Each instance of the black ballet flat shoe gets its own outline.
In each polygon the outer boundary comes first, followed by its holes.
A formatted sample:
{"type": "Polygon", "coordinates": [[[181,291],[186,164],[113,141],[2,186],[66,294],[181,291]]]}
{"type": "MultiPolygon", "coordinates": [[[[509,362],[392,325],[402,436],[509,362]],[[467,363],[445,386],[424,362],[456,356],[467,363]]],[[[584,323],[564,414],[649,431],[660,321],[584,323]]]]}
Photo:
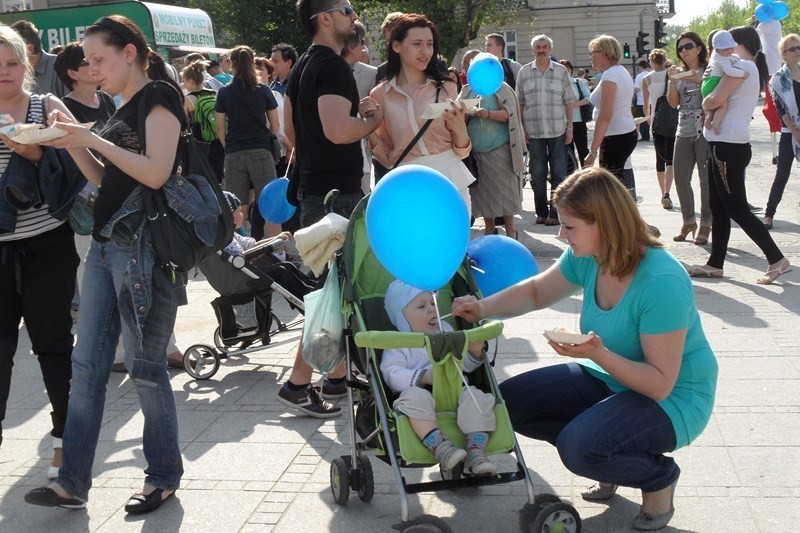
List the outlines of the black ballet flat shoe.
{"type": "Polygon", "coordinates": [[[174,494],[174,490],[165,498],[161,497],[165,491],[163,489],[157,488],[147,495],[141,493],[137,493],[131,496],[124,509],[128,514],[143,514],[151,512],[158,508],[174,494]]]}
{"type": "Polygon", "coordinates": [[[52,489],[48,487],[41,487],[32,490],[27,493],[24,498],[26,502],[30,504],[48,507],[57,507],[74,510],[86,508],[87,502],[76,498],[65,498],[60,496],[52,489]]]}

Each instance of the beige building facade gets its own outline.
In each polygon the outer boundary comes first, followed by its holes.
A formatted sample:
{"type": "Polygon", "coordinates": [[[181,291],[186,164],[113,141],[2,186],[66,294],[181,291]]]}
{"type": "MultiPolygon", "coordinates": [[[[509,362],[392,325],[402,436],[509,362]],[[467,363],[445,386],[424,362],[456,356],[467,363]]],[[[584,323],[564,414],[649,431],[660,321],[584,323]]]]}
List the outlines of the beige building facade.
{"type": "Polygon", "coordinates": [[[632,58],[621,62],[629,71],[636,58],[636,37],[640,30],[650,34],[647,38],[649,50],[654,47],[654,25],[660,14],[666,18],[674,14],[673,2],[661,0],[529,0],[528,7],[519,11],[516,17],[501,27],[487,26],[481,30],[481,34],[467,49],[477,48],[483,50],[485,36],[491,33],[500,33],[507,40],[506,55],[523,64],[533,61],[533,55],[530,42],[533,36],[544,33],[554,40],[553,54],[560,59],[569,59],[576,69],[590,67],[588,44],[592,38],[603,33],[617,37],[621,44],[629,44],[632,58]]]}

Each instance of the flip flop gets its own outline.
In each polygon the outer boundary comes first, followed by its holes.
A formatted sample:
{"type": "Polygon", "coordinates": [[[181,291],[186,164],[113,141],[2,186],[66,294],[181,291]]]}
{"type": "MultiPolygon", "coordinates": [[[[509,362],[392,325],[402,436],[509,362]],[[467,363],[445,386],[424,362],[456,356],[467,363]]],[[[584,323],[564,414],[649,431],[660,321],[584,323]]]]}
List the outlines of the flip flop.
{"type": "Polygon", "coordinates": [[[693,277],[722,278],[724,274],[724,270],[704,265],[683,265],[689,275],[693,277]]]}

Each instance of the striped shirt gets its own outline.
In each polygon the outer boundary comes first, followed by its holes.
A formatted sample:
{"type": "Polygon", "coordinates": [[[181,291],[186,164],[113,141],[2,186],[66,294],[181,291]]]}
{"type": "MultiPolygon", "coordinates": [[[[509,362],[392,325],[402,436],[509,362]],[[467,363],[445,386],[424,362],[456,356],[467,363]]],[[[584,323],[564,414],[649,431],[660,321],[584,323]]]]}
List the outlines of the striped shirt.
{"type": "Polygon", "coordinates": [[[533,61],[523,66],[517,75],[516,90],[522,114],[523,125],[529,137],[539,139],[558,137],[565,134],[567,126],[566,104],[573,103],[576,99],[572,86],[572,80],[565,67],[551,60],[543,75],[533,61]]]}
{"type": "MultiPolygon", "coordinates": [[[[45,233],[65,223],[54,218],[48,213],[49,208],[46,203],[38,207],[34,207],[23,211],[18,211],[16,227],[13,233],[0,234],[0,242],[16,241],[45,233]]],[[[43,123],[43,112],[41,99],[39,95],[31,94],[26,123],[43,123]]],[[[13,152],[4,144],[0,143],[0,174],[4,171],[13,152]]]]}

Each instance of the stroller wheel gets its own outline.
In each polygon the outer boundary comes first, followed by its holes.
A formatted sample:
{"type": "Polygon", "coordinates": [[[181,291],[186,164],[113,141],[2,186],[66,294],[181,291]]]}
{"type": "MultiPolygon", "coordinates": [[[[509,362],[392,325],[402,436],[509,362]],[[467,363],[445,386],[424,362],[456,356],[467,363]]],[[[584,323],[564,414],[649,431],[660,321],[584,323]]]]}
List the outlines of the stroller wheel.
{"type": "Polygon", "coordinates": [[[216,374],[220,365],[220,357],[216,350],[210,346],[201,344],[197,344],[191,346],[185,350],[183,359],[184,367],[189,375],[193,378],[199,380],[205,380],[210,378],[216,374]]]}
{"type": "Polygon", "coordinates": [[[374,495],[374,479],[370,461],[368,457],[364,455],[358,456],[358,475],[359,477],[358,492],[359,497],[363,502],[370,502],[374,495]]]}
{"type": "Polygon", "coordinates": [[[221,336],[221,327],[216,327],[214,334],[214,343],[217,349],[221,352],[225,353],[236,348],[232,345],[226,345],[221,336]]]}
{"type": "Polygon", "coordinates": [[[579,533],[581,530],[581,520],[579,515],[573,506],[563,502],[556,502],[554,503],[547,503],[540,507],[539,504],[527,505],[520,511],[520,525],[522,532],[529,533],[551,532],[556,531],[568,533],[579,533]]]}
{"type": "Polygon", "coordinates": [[[330,469],[330,481],[331,489],[335,502],[340,505],[344,505],[348,502],[350,490],[350,470],[351,460],[349,456],[343,456],[333,460],[330,469]]]}
{"type": "Polygon", "coordinates": [[[421,515],[415,519],[392,526],[393,529],[403,532],[408,533],[451,533],[452,529],[441,518],[430,515],[421,515]]]}

